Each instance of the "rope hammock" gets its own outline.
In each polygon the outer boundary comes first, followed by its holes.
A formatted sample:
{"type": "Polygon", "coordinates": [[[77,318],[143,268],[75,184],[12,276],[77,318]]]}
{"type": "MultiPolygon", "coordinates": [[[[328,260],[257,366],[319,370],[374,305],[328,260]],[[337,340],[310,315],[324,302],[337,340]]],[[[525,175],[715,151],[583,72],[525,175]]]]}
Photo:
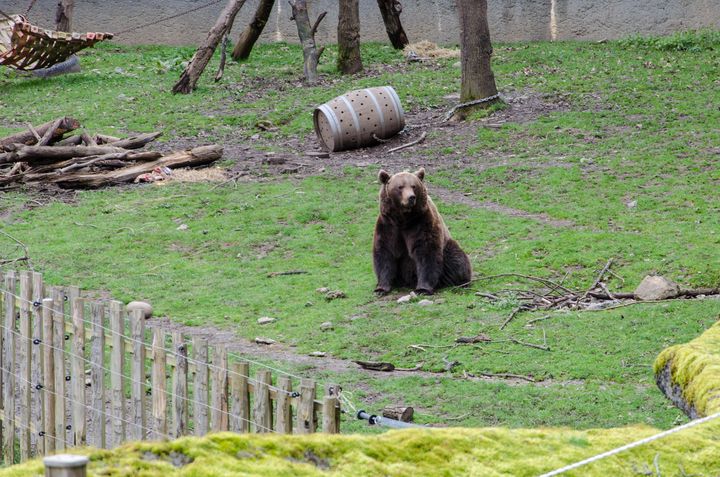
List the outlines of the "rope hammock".
{"type": "Polygon", "coordinates": [[[95,43],[114,38],[112,33],[68,33],[48,30],[32,25],[22,14],[13,16],[2,14],[0,18],[0,66],[5,66],[19,70],[34,70],[47,68],[65,61],[77,52],[85,48],[92,47],[95,43]]]}

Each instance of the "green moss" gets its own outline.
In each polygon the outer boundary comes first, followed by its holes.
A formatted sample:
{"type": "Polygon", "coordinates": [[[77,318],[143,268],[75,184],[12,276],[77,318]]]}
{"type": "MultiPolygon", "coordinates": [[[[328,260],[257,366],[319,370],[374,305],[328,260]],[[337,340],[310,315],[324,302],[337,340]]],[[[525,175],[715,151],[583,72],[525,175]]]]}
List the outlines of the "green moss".
{"type": "Polygon", "coordinates": [[[660,373],[669,363],[672,382],[678,385],[682,390],[684,399],[695,408],[700,416],[706,416],[720,411],[720,322],[717,322],[699,337],[686,344],[676,345],[666,349],[658,357],[654,364],[655,374],[660,373]]]}
{"type": "MultiPolygon", "coordinates": [[[[581,431],[566,429],[513,430],[502,428],[470,429],[423,429],[389,432],[378,436],[344,435],[321,435],[297,436],[216,434],[201,438],[189,437],[170,442],[131,443],[112,451],[80,450],[91,458],[88,475],[184,476],[269,475],[322,476],[372,476],[377,475],[400,476],[478,475],[489,476],[530,476],[549,471],[655,433],[656,429],[642,426],[581,431]],[[172,454],[188,456],[187,465],[174,466],[171,461],[172,454]]],[[[633,469],[651,465],[657,457],[660,468],[671,475],[675,471],[713,473],[720,472],[720,462],[716,457],[719,447],[709,428],[688,431],[589,465],[576,475],[598,476],[631,474],[633,469]]],[[[41,463],[36,460],[0,471],[1,477],[38,475],[41,471],[41,463]]]]}

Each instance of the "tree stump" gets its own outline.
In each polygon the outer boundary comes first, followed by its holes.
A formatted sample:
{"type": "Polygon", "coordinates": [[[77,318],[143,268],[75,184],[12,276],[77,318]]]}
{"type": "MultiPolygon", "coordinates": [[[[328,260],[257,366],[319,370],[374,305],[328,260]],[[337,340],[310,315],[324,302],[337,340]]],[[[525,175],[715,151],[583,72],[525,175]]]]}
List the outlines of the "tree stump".
{"type": "Polygon", "coordinates": [[[225,34],[229,31],[234,21],[237,14],[245,2],[245,0],[230,0],[220,15],[212,29],[210,30],[204,43],[200,46],[183,72],[178,82],[173,87],[172,92],[177,93],[188,94],[194,90],[201,75],[212,57],[215,50],[225,34]]]}

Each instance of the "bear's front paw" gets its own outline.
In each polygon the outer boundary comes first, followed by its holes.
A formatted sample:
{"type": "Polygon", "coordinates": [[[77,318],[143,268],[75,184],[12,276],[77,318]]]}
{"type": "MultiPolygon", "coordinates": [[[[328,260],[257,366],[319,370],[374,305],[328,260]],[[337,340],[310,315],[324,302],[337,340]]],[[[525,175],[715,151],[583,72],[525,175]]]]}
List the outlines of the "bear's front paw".
{"type": "Polygon", "coordinates": [[[416,290],[415,288],[415,293],[419,295],[432,295],[434,294],[434,290],[425,288],[417,288],[416,290]]]}
{"type": "Polygon", "coordinates": [[[382,296],[386,295],[390,293],[391,289],[390,287],[377,286],[373,292],[377,295],[382,296]]]}

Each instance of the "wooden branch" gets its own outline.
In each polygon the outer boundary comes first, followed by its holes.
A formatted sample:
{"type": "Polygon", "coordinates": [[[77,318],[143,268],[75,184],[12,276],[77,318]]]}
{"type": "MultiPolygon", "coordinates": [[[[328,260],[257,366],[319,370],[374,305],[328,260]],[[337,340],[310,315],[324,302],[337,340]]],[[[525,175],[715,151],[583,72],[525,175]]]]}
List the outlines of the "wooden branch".
{"type": "Polygon", "coordinates": [[[37,146],[44,146],[48,145],[51,141],[56,131],[62,123],[63,119],[62,118],[56,120],[47,130],[42,137],[37,143],[37,146]]]}
{"type": "Polygon", "coordinates": [[[496,378],[509,379],[519,379],[534,383],[536,381],[533,377],[509,373],[495,373],[481,372],[480,375],[486,377],[496,378]]]}
{"type": "MultiPolygon", "coordinates": [[[[154,132],[150,133],[142,134],[124,139],[119,139],[107,142],[106,145],[109,146],[126,149],[138,149],[143,147],[156,139],[162,135],[162,132],[154,132]]],[[[99,134],[97,138],[101,138],[99,134]]]]}
{"type": "Polygon", "coordinates": [[[24,146],[17,151],[16,156],[17,161],[27,162],[32,165],[35,164],[45,164],[73,158],[99,155],[113,153],[126,152],[124,149],[108,146],[24,146]]]}
{"type": "MultiPolygon", "coordinates": [[[[27,144],[25,145],[35,144],[37,141],[35,134],[28,130],[0,139],[0,150],[10,145],[17,144],[27,144]]],[[[76,129],[80,127],[79,121],[70,117],[61,118],[60,124],[53,133],[53,137],[59,137],[68,132],[76,129]]],[[[42,137],[57,121],[52,121],[35,128],[35,132],[42,137]]]]}
{"type": "Polygon", "coordinates": [[[27,123],[27,126],[30,131],[39,143],[40,139],[41,141],[41,137],[39,134],[35,129],[31,123],[27,123]]]}
{"type": "Polygon", "coordinates": [[[261,0],[259,3],[255,13],[253,19],[245,30],[241,34],[235,47],[232,53],[233,59],[237,61],[245,59],[249,57],[255,43],[260,36],[265,26],[274,6],[275,0],[261,0]]]}
{"type": "Polygon", "coordinates": [[[500,327],[500,330],[503,330],[514,318],[517,314],[523,310],[523,306],[519,307],[518,307],[512,311],[512,312],[508,317],[502,324],[500,327]]]}
{"type": "Polygon", "coordinates": [[[546,351],[550,351],[550,348],[547,346],[524,342],[511,337],[510,341],[516,344],[524,346],[542,350],[546,351]]]}
{"type": "Polygon", "coordinates": [[[184,94],[188,94],[194,90],[198,81],[219,43],[224,35],[229,32],[237,14],[246,1],[244,0],[230,0],[220,15],[204,42],[198,49],[181,75],[180,79],[174,86],[172,90],[174,94],[180,93],[184,94]]]}
{"type": "Polygon", "coordinates": [[[224,75],[224,71],[226,63],[227,57],[228,34],[227,31],[223,37],[221,48],[221,55],[219,67],[214,79],[215,82],[219,82],[224,75]]]}
{"type": "Polygon", "coordinates": [[[87,146],[96,146],[98,145],[94,138],[90,137],[90,136],[87,132],[83,130],[80,136],[82,143],[87,146]]]}
{"type": "Polygon", "coordinates": [[[317,18],[314,24],[311,29],[311,35],[314,37],[321,22],[325,17],[327,15],[327,11],[323,11],[317,18]]]}
{"type": "Polygon", "coordinates": [[[414,141],[394,148],[386,152],[391,153],[407,148],[423,142],[426,138],[428,133],[424,132],[423,132],[419,138],[414,141]]]}
{"type": "Polygon", "coordinates": [[[76,146],[82,144],[83,140],[81,135],[73,135],[66,138],[55,143],[53,144],[56,146],[76,146]]]}

